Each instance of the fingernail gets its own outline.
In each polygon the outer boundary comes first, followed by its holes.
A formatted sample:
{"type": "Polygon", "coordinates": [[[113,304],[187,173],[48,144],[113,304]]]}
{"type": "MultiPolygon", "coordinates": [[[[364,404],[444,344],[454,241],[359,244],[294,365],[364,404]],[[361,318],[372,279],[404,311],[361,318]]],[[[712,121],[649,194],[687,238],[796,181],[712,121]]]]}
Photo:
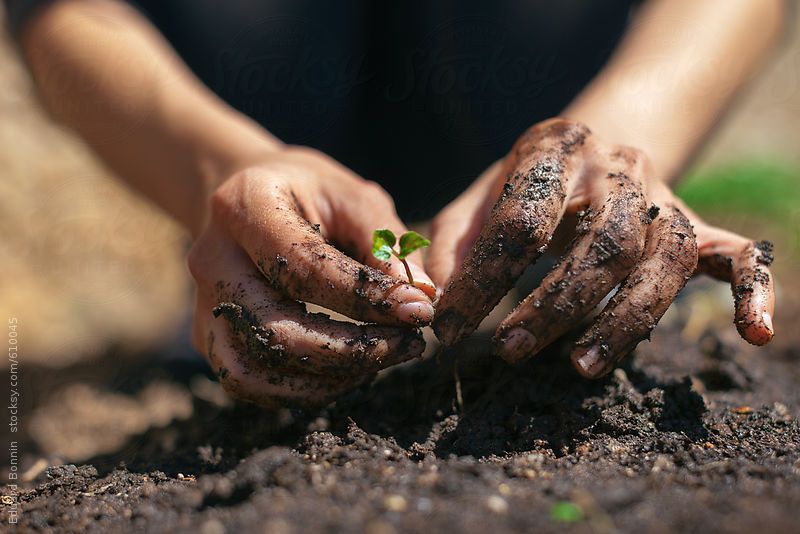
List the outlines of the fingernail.
{"type": "Polygon", "coordinates": [[[773,324],[771,315],[767,312],[763,312],[762,315],[762,320],[764,324],[769,331],[771,336],[774,334],[773,324]]]}
{"type": "Polygon", "coordinates": [[[519,327],[515,327],[508,331],[501,339],[501,343],[500,348],[501,356],[508,361],[515,361],[531,355],[537,344],[537,338],[526,329],[519,327]]]}
{"type": "Polygon", "coordinates": [[[577,363],[583,371],[586,376],[593,376],[598,373],[596,367],[600,362],[600,350],[598,346],[594,346],[577,359],[577,363]]]}
{"type": "Polygon", "coordinates": [[[434,309],[430,301],[419,301],[417,302],[410,302],[399,305],[397,309],[397,317],[401,320],[416,325],[421,325],[430,323],[432,321],[434,314],[434,309]]]}

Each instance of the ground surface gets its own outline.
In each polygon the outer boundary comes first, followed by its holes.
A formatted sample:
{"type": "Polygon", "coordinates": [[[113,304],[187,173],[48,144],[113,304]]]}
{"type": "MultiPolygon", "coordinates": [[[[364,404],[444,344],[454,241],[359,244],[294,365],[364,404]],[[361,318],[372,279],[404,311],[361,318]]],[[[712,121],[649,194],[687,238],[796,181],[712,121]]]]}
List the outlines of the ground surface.
{"type": "MultiPolygon", "coordinates": [[[[565,346],[521,367],[510,367],[486,355],[486,343],[477,339],[448,353],[401,368],[323,412],[265,414],[252,407],[231,404],[191,360],[139,363],[145,368],[122,370],[141,379],[94,376],[86,390],[73,390],[68,396],[86,408],[64,408],[70,400],[57,396],[37,410],[32,422],[40,443],[47,443],[47,432],[59,434],[63,443],[103,440],[119,419],[149,418],[157,423],[133,428],[125,442],[110,443],[111,452],[87,458],[86,465],[31,466],[21,493],[21,526],[27,529],[197,531],[210,533],[243,531],[290,532],[323,529],[379,533],[410,530],[470,532],[573,529],[578,532],[646,531],[737,532],[796,532],[800,523],[800,365],[800,348],[787,342],[763,351],[749,348],[726,332],[688,339],[681,317],[662,327],[629,364],[599,383],[579,380],[566,363],[565,346]],[[103,398],[103,380],[120,392],[103,398]],[[87,426],[86,419],[100,419],[101,425],[87,426]],[[43,413],[52,413],[60,424],[49,421],[43,413]]],[[[8,507],[0,515],[6,523],[8,507]]]]}

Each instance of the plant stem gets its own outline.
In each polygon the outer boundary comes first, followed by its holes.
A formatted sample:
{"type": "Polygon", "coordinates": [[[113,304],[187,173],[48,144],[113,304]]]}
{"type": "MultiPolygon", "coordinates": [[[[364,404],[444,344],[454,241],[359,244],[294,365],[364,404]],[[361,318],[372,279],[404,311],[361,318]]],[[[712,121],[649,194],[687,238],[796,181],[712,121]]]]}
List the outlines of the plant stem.
{"type": "Polygon", "coordinates": [[[400,259],[406,271],[407,277],[410,285],[413,285],[414,283],[413,277],[410,269],[408,264],[405,259],[400,259]]]}

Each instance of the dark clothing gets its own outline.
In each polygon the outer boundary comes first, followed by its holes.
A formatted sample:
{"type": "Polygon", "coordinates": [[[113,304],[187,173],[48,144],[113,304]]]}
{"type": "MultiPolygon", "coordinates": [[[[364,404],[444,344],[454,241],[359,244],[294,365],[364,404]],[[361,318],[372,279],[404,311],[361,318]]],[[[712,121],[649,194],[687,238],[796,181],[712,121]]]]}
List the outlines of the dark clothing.
{"type": "MultiPolygon", "coordinates": [[[[396,200],[400,215],[413,220],[429,217],[471,183],[482,170],[506,153],[518,135],[533,123],[558,114],[602,67],[624,31],[634,0],[486,0],[378,2],[345,0],[334,2],[303,0],[139,0],[136,4],[162,32],[200,79],[232,106],[249,115],[285,142],[317,147],[365,177],[380,182],[396,200]]],[[[33,7],[49,0],[6,0],[13,29],[18,30],[33,7]]]]}

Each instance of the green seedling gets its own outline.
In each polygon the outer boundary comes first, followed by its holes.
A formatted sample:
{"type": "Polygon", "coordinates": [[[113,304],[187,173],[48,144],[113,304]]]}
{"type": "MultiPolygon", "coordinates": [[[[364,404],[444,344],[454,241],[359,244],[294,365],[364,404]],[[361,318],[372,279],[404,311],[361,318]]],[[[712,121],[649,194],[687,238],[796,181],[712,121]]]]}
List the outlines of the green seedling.
{"type": "Polygon", "coordinates": [[[580,521],[583,519],[583,513],[580,507],[573,503],[568,501],[555,502],[550,511],[550,516],[553,521],[565,523],[572,523],[580,521]]]}
{"type": "Polygon", "coordinates": [[[405,269],[409,284],[413,285],[414,281],[411,271],[405,257],[419,249],[430,245],[430,241],[418,233],[413,231],[409,231],[401,235],[398,241],[395,235],[391,230],[385,229],[378,229],[373,232],[373,239],[372,252],[373,256],[382,261],[388,261],[393,256],[397,257],[402,263],[405,269]],[[399,244],[399,250],[395,250],[395,244],[399,244]]]}

